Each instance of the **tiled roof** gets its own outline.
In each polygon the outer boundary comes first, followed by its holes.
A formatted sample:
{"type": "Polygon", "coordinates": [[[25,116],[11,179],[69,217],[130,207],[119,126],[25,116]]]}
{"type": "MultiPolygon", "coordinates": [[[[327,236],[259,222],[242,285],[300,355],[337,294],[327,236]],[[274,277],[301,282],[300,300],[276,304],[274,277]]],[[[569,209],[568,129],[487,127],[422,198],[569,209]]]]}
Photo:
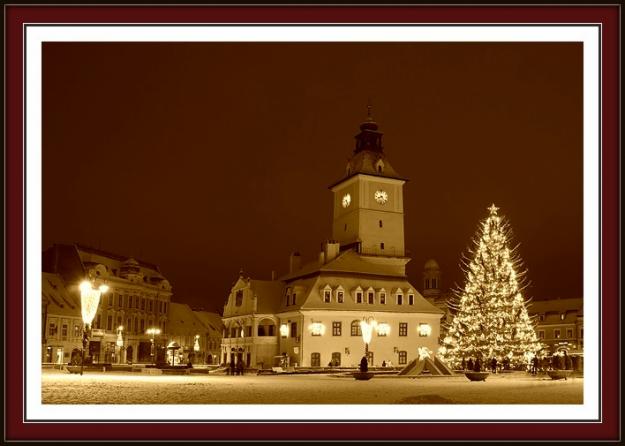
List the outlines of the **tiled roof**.
{"type": "Polygon", "coordinates": [[[284,288],[285,284],[281,281],[272,281],[251,279],[250,283],[250,287],[257,299],[257,305],[256,312],[262,314],[266,313],[268,314],[275,313],[279,307],[281,299],[284,293],[284,288]]]}
{"type": "Polygon", "coordinates": [[[192,336],[198,334],[203,334],[209,330],[194,313],[189,305],[172,302],[169,304],[167,330],[168,334],[177,335],[188,335],[192,336]]]}
{"type": "Polygon", "coordinates": [[[561,313],[569,311],[575,311],[579,314],[583,313],[583,298],[569,298],[567,299],[560,299],[538,300],[531,301],[528,307],[528,312],[531,314],[537,314],[553,312],[556,313],[561,313]]]}
{"type": "Polygon", "coordinates": [[[204,326],[208,328],[211,336],[221,336],[223,326],[221,317],[218,313],[214,313],[205,311],[193,311],[194,315],[202,322],[204,326]]]}

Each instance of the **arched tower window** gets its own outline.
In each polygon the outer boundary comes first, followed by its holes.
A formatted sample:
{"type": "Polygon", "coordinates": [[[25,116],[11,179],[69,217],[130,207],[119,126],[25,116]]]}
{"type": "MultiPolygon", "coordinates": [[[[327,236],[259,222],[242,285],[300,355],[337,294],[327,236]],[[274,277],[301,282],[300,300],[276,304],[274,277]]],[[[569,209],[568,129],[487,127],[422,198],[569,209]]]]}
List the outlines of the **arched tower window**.
{"type": "Polygon", "coordinates": [[[425,279],[425,288],[428,289],[430,288],[430,283],[429,279],[425,279]]]}

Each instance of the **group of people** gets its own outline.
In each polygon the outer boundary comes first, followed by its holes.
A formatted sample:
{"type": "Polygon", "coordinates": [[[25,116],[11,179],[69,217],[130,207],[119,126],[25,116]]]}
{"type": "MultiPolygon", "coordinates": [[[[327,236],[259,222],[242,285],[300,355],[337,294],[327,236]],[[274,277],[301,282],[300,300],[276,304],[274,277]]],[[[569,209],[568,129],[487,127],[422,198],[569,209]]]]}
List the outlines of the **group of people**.
{"type": "MultiPolygon", "coordinates": [[[[573,370],[573,363],[571,357],[565,352],[559,354],[555,354],[550,357],[542,357],[534,356],[529,365],[528,371],[532,374],[536,374],[542,370],[573,370]]],[[[477,359],[469,358],[467,362],[463,357],[461,365],[463,370],[478,371],[483,371],[486,367],[479,356],[477,359]]],[[[506,356],[500,363],[494,356],[488,364],[489,368],[492,373],[499,373],[501,370],[510,370],[510,360],[506,356]]]]}
{"type": "Polygon", "coordinates": [[[229,363],[226,371],[228,376],[229,375],[243,375],[244,373],[244,366],[242,361],[238,361],[237,363],[233,362],[229,363]]]}

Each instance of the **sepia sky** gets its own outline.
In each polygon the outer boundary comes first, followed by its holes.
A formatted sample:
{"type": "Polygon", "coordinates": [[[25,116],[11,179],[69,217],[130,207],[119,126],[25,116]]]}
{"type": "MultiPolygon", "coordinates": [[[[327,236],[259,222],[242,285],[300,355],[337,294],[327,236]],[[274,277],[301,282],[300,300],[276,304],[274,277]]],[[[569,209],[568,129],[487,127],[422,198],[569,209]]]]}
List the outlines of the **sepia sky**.
{"type": "Polygon", "coordinates": [[[220,312],[241,267],[252,278],[269,279],[272,271],[287,273],[289,252],[300,251],[305,262],[317,257],[321,242],[331,236],[332,196],[327,187],[343,176],[369,98],[383,137],[384,150],[397,173],[411,180],[404,187],[406,245],[413,259],[407,266],[409,280],[420,289],[423,262],[434,257],[443,269],[443,288],[464,283],[458,262],[492,201],[508,216],[531,282],[525,294],[535,299],[582,297],[582,45],[573,43],[273,43],[44,43],[43,58],[43,249],[55,243],[80,243],[157,264],[174,287],[174,300],[220,312]]]}

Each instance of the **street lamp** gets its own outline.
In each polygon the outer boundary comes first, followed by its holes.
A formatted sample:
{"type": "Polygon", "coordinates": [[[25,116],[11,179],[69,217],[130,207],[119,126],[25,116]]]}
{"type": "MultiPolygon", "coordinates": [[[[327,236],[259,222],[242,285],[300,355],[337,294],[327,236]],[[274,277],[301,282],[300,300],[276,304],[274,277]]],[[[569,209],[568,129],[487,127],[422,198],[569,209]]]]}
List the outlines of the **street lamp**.
{"type": "Polygon", "coordinates": [[[86,280],[80,284],[81,300],[81,314],[83,322],[83,334],[81,358],[81,375],[83,374],[84,364],[84,353],[89,343],[89,334],[91,330],[91,324],[96,314],[100,300],[101,294],[108,292],[108,287],[105,283],[94,289],[91,282],[86,280]]]}
{"type": "Polygon", "coordinates": [[[118,364],[121,364],[121,360],[123,345],[124,344],[123,337],[123,326],[119,326],[117,330],[118,332],[116,344],[119,348],[119,351],[118,364]]]}
{"type": "Polygon", "coordinates": [[[195,353],[194,358],[197,364],[197,357],[200,350],[200,344],[199,342],[200,336],[201,335],[197,334],[195,336],[193,349],[195,353]]]}
{"type": "Polygon", "coordinates": [[[369,358],[368,357],[368,346],[371,341],[372,337],[373,330],[377,327],[377,321],[371,316],[367,317],[363,317],[360,323],[362,339],[365,344],[365,357],[369,358]]]}
{"type": "Polygon", "coordinates": [[[151,348],[151,353],[153,365],[156,365],[155,349],[154,338],[155,336],[160,334],[160,329],[156,328],[150,328],[146,330],[146,334],[150,334],[151,348]]]}

